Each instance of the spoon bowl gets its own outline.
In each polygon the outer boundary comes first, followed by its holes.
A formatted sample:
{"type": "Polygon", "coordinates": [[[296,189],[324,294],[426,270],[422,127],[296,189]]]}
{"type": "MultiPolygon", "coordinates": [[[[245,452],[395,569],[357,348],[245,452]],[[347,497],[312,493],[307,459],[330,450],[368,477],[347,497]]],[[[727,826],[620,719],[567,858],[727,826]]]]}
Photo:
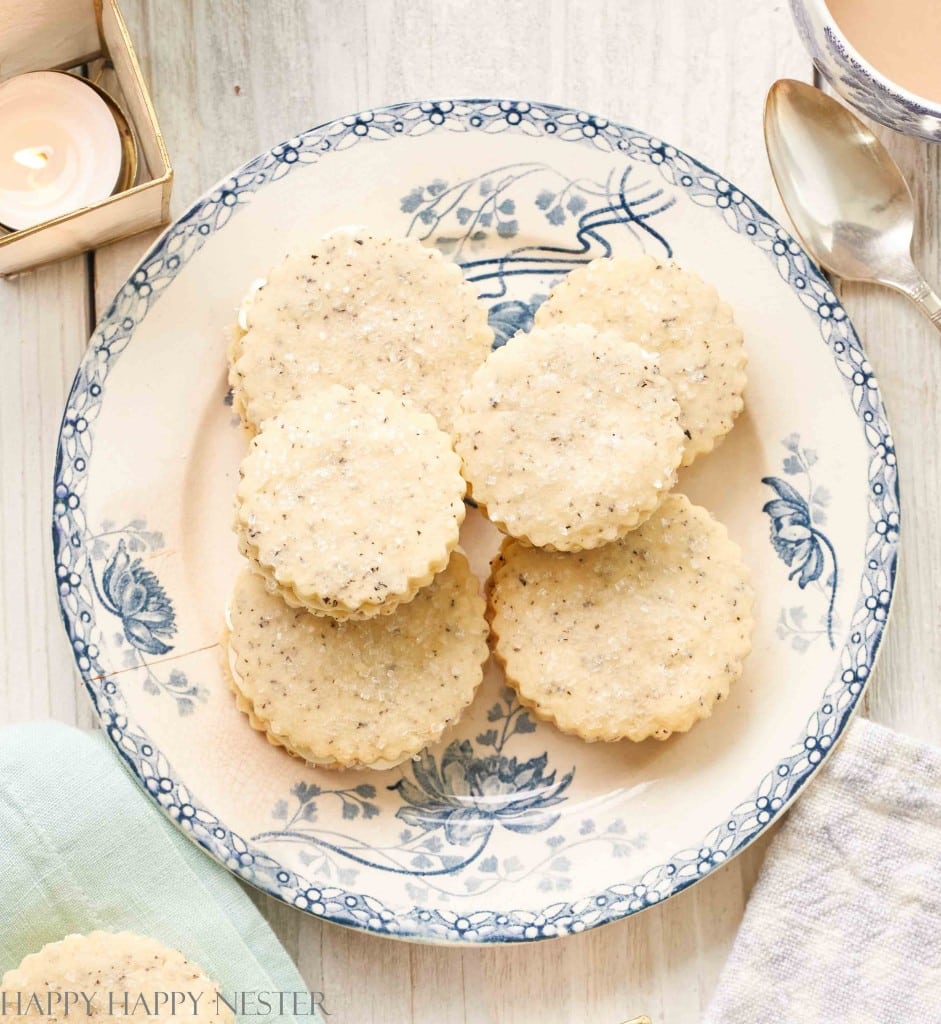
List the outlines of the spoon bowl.
{"type": "Polygon", "coordinates": [[[941,319],[941,304],[912,262],[911,251],[915,213],[913,196],[897,164],[874,134],[844,106],[812,86],[785,78],[775,83],[769,92],[764,115],[765,140],[774,179],[788,213],[805,246],[825,269],[843,279],[879,283],[904,292],[937,325],[941,319]]]}

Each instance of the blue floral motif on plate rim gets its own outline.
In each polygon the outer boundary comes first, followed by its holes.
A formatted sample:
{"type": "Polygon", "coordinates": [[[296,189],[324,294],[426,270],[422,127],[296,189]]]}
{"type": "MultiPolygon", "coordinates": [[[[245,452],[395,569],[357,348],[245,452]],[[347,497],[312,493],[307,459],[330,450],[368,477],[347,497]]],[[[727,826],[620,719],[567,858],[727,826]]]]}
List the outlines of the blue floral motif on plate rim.
{"type": "Polygon", "coordinates": [[[210,854],[252,884],[283,901],[339,923],[371,932],[435,942],[487,943],[528,941],[583,931],[642,910],[688,887],[745,847],[788,804],[835,744],[866,685],[884,629],[888,604],[873,607],[873,596],[893,592],[899,535],[898,479],[894,465],[883,456],[892,443],[883,405],[858,338],[826,280],[794,239],[758,204],[699,161],[648,134],[581,111],[521,101],[477,99],[400,104],[331,121],[263,152],[194,203],[151,248],[103,316],[73,383],[64,414],[56,460],[53,535],[56,570],[81,581],[60,594],[60,609],[78,667],[112,744],[165,813],[210,854]],[[543,134],[574,144],[596,148],[653,168],[696,205],[712,208],[731,230],[745,236],[765,254],[814,319],[841,375],[870,450],[870,529],[866,544],[866,566],[836,670],[803,734],[751,794],[693,848],[679,851],[667,862],[586,898],[550,902],[541,910],[467,911],[430,907],[394,911],[373,895],[313,884],[231,830],[198,801],[138,725],[128,720],[119,687],[107,678],[91,636],[95,626],[86,545],[90,534],[81,500],[92,447],[93,423],[109,372],[159,294],[212,233],[221,230],[257,190],[291,172],[293,168],[354,145],[435,131],[543,134]]]}

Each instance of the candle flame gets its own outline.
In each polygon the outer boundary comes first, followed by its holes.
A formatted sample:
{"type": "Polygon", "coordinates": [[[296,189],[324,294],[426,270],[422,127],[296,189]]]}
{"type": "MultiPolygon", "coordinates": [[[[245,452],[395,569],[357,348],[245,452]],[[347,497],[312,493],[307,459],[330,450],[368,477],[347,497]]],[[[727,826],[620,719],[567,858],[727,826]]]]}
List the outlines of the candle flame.
{"type": "Polygon", "coordinates": [[[53,153],[52,147],[47,146],[41,147],[31,147],[22,149],[13,153],[13,158],[16,162],[25,167],[32,170],[41,170],[45,168],[53,153]]]}

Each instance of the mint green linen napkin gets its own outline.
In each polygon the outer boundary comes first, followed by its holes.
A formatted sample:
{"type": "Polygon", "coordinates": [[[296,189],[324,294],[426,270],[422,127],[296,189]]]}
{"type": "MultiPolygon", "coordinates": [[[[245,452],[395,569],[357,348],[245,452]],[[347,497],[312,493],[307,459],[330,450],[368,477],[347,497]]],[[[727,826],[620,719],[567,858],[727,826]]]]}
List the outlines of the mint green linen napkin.
{"type": "MultiPolygon", "coordinates": [[[[176,830],[134,782],[102,734],[83,732],[57,723],[46,722],[0,728],[0,975],[48,942],[76,932],[130,930],[156,938],[198,963],[228,997],[237,992],[306,992],[305,983],[261,915],[233,877],[176,830]]],[[[251,1018],[254,1023],[295,1024],[295,1016],[273,1014],[251,1018]]],[[[323,1021],[317,1014],[304,1016],[304,1022],[323,1021]]]]}

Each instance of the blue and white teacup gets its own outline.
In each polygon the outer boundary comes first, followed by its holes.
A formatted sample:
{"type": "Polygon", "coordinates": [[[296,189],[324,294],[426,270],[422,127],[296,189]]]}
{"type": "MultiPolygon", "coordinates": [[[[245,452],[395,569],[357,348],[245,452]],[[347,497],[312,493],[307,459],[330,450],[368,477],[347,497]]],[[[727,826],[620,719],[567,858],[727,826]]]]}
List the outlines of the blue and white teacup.
{"type": "Polygon", "coordinates": [[[914,94],[884,76],[852,46],[840,29],[824,0],[790,0],[792,12],[801,38],[817,69],[846,101],[875,120],[899,132],[920,137],[933,142],[941,142],[941,105],[914,94]]]}

